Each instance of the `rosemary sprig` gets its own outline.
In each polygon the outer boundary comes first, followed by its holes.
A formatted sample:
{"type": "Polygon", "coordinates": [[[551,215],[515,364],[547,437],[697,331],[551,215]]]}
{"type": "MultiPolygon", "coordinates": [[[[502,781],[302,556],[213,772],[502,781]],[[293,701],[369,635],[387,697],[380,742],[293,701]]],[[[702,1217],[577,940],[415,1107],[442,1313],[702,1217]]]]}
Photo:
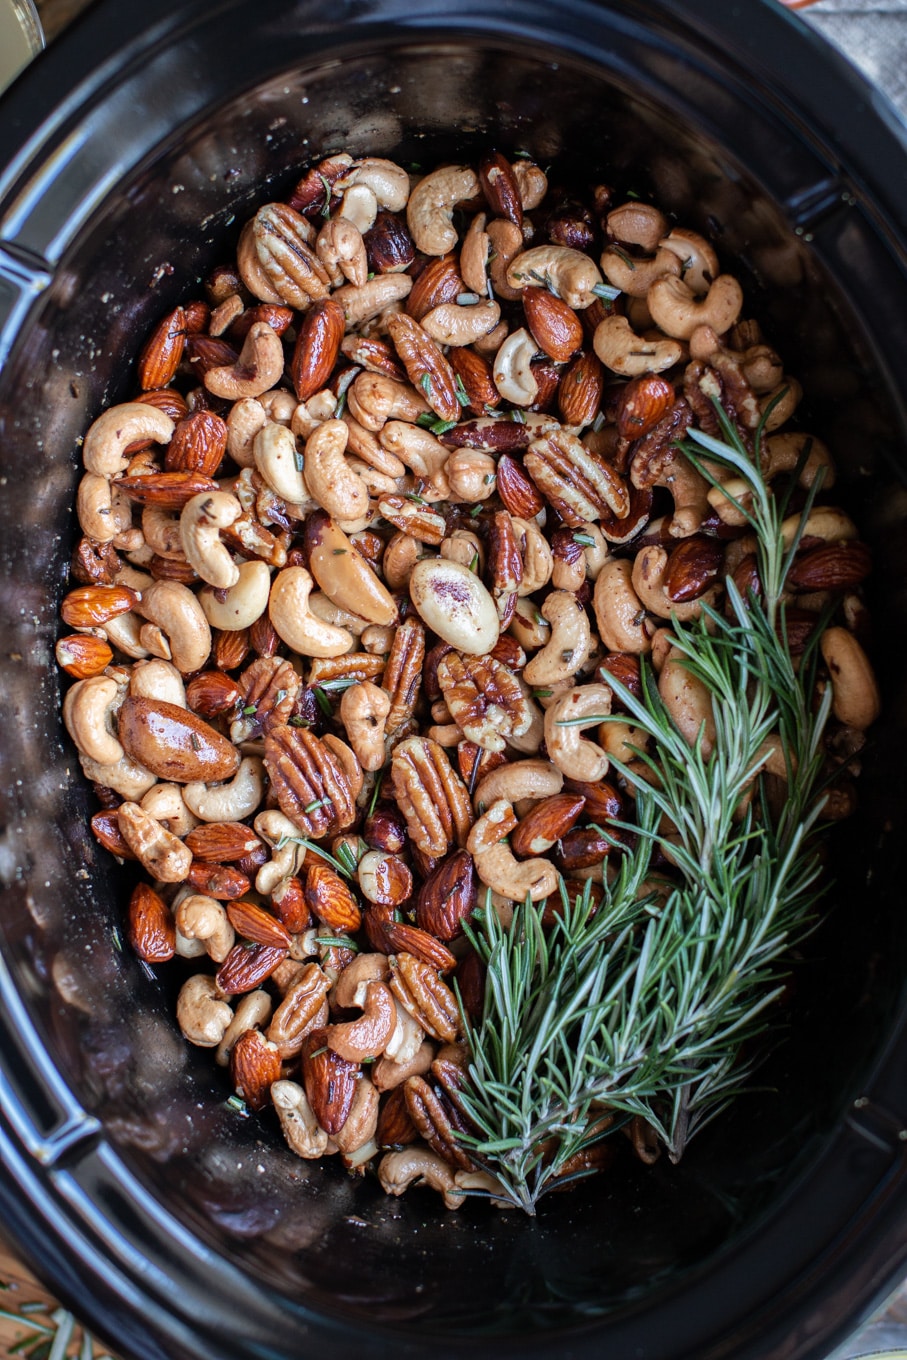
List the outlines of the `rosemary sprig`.
{"type": "Polygon", "coordinates": [[[783,587],[800,535],[786,542],[782,529],[788,497],[775,497],[760,475],[761,427],[752,458],[719,407],[723,441],[695,431],[679,448],[717,486],[716,464],[731,470],[746,488],[737,500],[758,540],[760,595],[745,599],[729,579],[725,613],[706,607],[690,626],[672,622],[674,647],[682,665],[709,691],[715,734],[707,746],[703,729],[692,745],[675,724],[646,665],[639,699],[614,679],[613,686],[631,720],[650,741],[633,766],[612,762],[636,786],[635,822],[614,824],[630,838],[619,842],[606,827],[620,868],[593,914],[589,889],[572,904],[565,899],[553,928],[543,929],[541,908],[526,901],[506,931],[491,908],[478,913],[469,937],[487,966],[483,1017],[474,1027],[465,1021],[471,1062],[462,1102],[476,1133],[462,1140],[501,1183],[501,1193],[532,1214],[541,1196],[568,1177],[587,1173],[589,1149],[622,1120],[640,1115],[657,1131],[672,1158],[749,1082],[783,977],[792,944],[810,928],[820,885],[820,861],[814,833],[821,811],[821,740],[832,694],[814,704],[817,634],[795,669],[786,641],[783,587]],[[787,796],[779,812],[765,794],[761,768],[780,747],[787,776],[787,796]],[[674,866],[671,878],[653,888],[649,869],[658,846],[674,866]]]}

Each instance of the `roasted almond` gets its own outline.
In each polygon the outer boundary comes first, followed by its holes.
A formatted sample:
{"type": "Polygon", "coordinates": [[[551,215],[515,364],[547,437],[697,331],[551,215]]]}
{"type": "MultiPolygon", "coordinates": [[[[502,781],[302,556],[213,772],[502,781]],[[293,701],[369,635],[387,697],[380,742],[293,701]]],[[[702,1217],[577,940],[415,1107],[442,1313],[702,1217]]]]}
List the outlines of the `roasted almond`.
{"type": "Polygon", "coordinates": [[[342,306],[327,296],[315,302],[304,315],[298,334],[290,366],[290,375],[299,401],[303,402],[325,387],[339,355],[345,329],[345,321],[342,306]]]}
{"type": "Polygon", "coordinates": [[[466,850],[457,850],[441,862],[433,871],[420,889],[416,907],[416,921],[420,928],[440,940],[453,940],[462,934],[463,921],[469,919],[475,909],[477,900],[477,884],[472,856],[466,850]]]}
{"type": "Polygon", "coordinates": [[[650,432],[668,413],[675,401],[675,392],[671,384],[656,374],[645,374],[628,382],[621,391],[617,404],[616,417],[619,434],[624,438],[634,440],[650,432]]]}
{"type": "Polygon", "coordinates": [[[257,1029],[250,1029],[243,1032],[233,1045],[230,1054],[230,1075],[236,1092],[255,1111],[263,1110],[270,1103],[270,1086],[281,1078],[281,1059],[277,1047],[269,1041],[257,1029]]]}
{"type": "Polygon", "coordinates": [[[104,639],[87,634],[74,634],[58,640],[55,650],[56,660],[63,670],[75,679],[84,679],[101,674],[113,659],[113,651],[104,639]]]}
{"type": "Polygon", "coordinates": [[[787,584],[798,592],[851,589],[862,583],[871,572],[871,559],[868,547],[858,540],[827,543],[798,554],[787,575],[787,584]]]}
{"type": "Polygon", "coordinates": [[[382,209],[377,214],[373,225],[364,234],[363,240],[366,248],[369,270],[378,274],[397,272],[407,269],[415,257],[415,248],[412,238],[402,217],[395,213],[382,209]]]}
{"type": "Polygon", "coordinates": [[[400,1085],[390,1091],[381,1105],[375,1137],[379,1148],[400,1148],[416,1141],[419,1137],[419,1133],[412,1121],[408,1111],[404,1086],[400,1085]]]}
{"type": "Polygon", "coordinates": [[[492,366],[484,357],[468,346],[452,346],[448,352],[448,360],[468,399],[468,405],[465,410],[477,416],[497,407],[502,399],[494,382],[492,366]]]}
{"type": "Polygon", "coordinates": [[[247,657],[250,645],[248,629],[216,632],[213,638],[211,659],[220,671],[227,671],[237,669],[247,657]]]}
{"type": "MultiPolygon", "coordinates": [[[[152,406],[170,416],[175,423],[188,413],[188,405],[184,397],[176,389],[163,387],[139,393],[133,400],[152,406]]],[[[149,438],[136,441],[126,447],[124,454],[130,457],[139,452],[152,447],[154,441],[149,438]]]]}
{"type": "Polygon", "coordinates": [[[303,884],[298,877],[291,876],[280,883],[271,893],[271,903],[276,914],[292,935],[300,934],[310,927],[313,919],[306,900],[303,884]]]}
{"type": "Polygon", "coordinates": [[[243,342],[252,326],[262,321],[267,324],[281,337],[293,321],[294,311],[290,308],[279,304],[267,303],[259,303],[254,306],[245,309],[233,323],[229,332],[231,339],[239,345],[243,342]]]}
{"type": "Polygon", "coordinates": [[[91,819],[91,826],[92,832],[99,843],[112,854],[124,860],[136,860],[136,856],[126,842],[121,833],[116,808],[96,812],[91,819]]]}
{"type": "Polygon", "coordinates": [[[302,1076],[307,1097],[320,1127],[329,1134],[337,1134],[348,1118],[361,1072],[361,1064],[342,1058],[327,1046],[327,1029],[322,1027],[311,1031],[305,1036],[302,1047],[302,1076]]]}
{"type": "MultiPolygon", "coordinates": [[[[600,662],[596,672],[596,678],[607,684],[613,678],[621,682],[637,699],[642,697],[642,685],[639,656],[629,653],[609,652],[607,656],[600,662]]],[[[616,695],[615,696],[615,707],[620,703],[616,695]]]]}
{"type": "Polygon", "coordinates": [[[199,472],[172,471],[138,475],[125,476],[117,481],[116,486],[139,505],[148,505],[166,509],[181,510],[188,501],[200,493],[219,490],[218,483],[208,476],[199,472]]]}
{"type": "Polygon", "coordinates": [[[455,301],[457,296],[465,291],[465,286],[459,274],[455,255],[449,254],[430,259],[416,279],[404,305],[407,314],[418,321],[437,306],[443,303],[455,301]]]}
{"type": "Polygon", "coordinates": [[[217,972],[215,980],[219,989],[226,995],[239,995],[253,990],[272,973],[287,955],[287,948],[253,943],[239,943],[234,945],[217,972]]]}
{"type": "Polygon", "coordinates": [[[166,387],[174,378],[183,356],[186,340],[186,316],[182,307],[177,307],[160,321],[152,332],[139,355],[138,364],[139,383],[143,391],[166,387]]]}
{"type": "Polygon", "coordinates": [[[242,692],[236,681],[221,670],[210,670],[201,673],[192,679],[186,687],[186,696],[188,708],[203,718],[211,718],[230,713],[236,708],[242,698],[242,692]]]}
{"type": "Polygon", "coordinates": [[[198,892],[220,901],[229,901],[240,898],[250,891],[251,884],[249,878],[235,867],[228,865],[208,863],[200,860],[196,860],[191,864],[185,881],[198,892]]]}
{"type": "Polygon", "coordinates": [[[239,356],[237,349],[226,341],[200,333],[193,333],[187,339],[187,351],[190,363],[197,372],[200,381],[207,372],[215,368],[235,365],[239,356]]]}
{"type": "Polygon", "coordinates": [[[560,363],[566,363],[582,345],[583,339],[582,325],[575,311],[546,288],[530,285],[522,290],[521,297],[528,327],[539,348],[552,359],[560,363]]]}
{"type": "Polygon", "coordinates": [[[557,865],[565,874],[584,868],[591,868],[603,862],[611,851],[611,841],[600,832],[590,827],[574,827],[561,838],[554,856],[557,865]]]}
{"type": "Polygon", "coordinates": [[[284,924],[263,908],[251,902],[239,900],[229,902],[226,909],[228,918],[239,936],[255,943],[290,948],[290,935],[284,924]]]}
{"type": "Polygon", "coordinates": [[[523,519],[532,519],[544,508],[544,499],[521,464],[516,459],[505,453],[498,459],[496,483],[498,495],[510,514],[523,519]]]}
{"type": "Polygon", "coordinates": [[[209,822],[194,827],[184,838],[195,859],[218,864],[234,862],[253,851],[263,843],[251,827],[241,822],[209,822]]]}
{"type": "Polygon", "coordinates": [[[585,808],[585,796],[562,792],[545,799],[536,804],[511,833],[510,844],[515,855],[523,857],[543,855],[553,847],[565,833],[575,826],[585,808]]]}
{"type": "Polygon", "coordinates": [[[128,695],[119,711],[118,726],[119,738],[126,752],[142,766],[165,780],[183,783],[198,781],[210,783],[226,780],[237,772],[240,761],[239,751],[225,738],[193,713],[174,704],[128,695]]]}
{"type": "Polygon", "coordinates": [[[620,815],[622,808],[621,798],[615,788],[606,781],[602,780],[590,783],[569,778],[564,779],[564,792],[582,795],[586,801],[584,817],[588,822],[603,823],[620,815]]]}
{"type": "Polygon", "coordinates": [[[228,435],[226,422],[212,411],[204,410],[188,414],[176,424],[172,438],[166,449],[164,462],[165,472],[196,472],[213,479],[225,455],[228,435]]]}
{"type": "Polygon", "coordinates": [[[591,351],[577,355],[563,372],[558,391],[558,404],[562,423],[580,428],[592,424],[600,411],[604,386],[604,369],[598,357],[591,351]]]}
{"type": "Polygon", "coordinates": [[[503,154],[495,150],[486,155],[479,164],[479,182],[493,216],[511,221],[518,227],[522,227],[523,217],[523,205],[518,183],[512,166],[503,154]]]}
{"type": "Polygon", "coordinates": [[[724,561],[725,545],[719,540],[696,534],[678,543],[669,554],[664,573],[664,587],[670,599],[678,604],[699,598],[716,580],[724,561]]]}
{"type": "Polygon", "coordinates": [[[385,935],[390,949],[410,955],[439,972],[448,972],[456,966],[456,956],[440,941],[427,931],[404,922],[398,922],[391,920],[385,924],[385,935]]]}
{"type": "Polygon", "coordinates": [[[60,611],[63,621],[69,626],[75,628],[88,628],[101,626],[109,620],[132,609],[137,601],[137,594],[128,587],[120,585],[89,585],[75,588],[63,598],[60,611]]]}
{"type": "Polygon", "coordinates": [[[357,931],[361,924],[361,911],[354,895],[336,872],[324,862],[315,862],[309,866],[306,874],[305,897],[307,905],[316,918],[331,930],[348,933],[357,931]]]}
{"type": "Polygon", "coordinates": [[[128,911],[128,939],[139,958],[149,963],[166,962],[174,956],[176,943],[176,928],[171,912],[159,894],[146,884],[139,882],[132,891],[128,911]]]}

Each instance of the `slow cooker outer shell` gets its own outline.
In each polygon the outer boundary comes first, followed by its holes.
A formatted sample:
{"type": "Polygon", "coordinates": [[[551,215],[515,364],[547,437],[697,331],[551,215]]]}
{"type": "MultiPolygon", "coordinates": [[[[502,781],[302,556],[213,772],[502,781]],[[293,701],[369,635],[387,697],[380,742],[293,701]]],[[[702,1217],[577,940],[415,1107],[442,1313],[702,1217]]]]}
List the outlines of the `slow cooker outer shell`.
{"type": "MultiPolygon", "coordinates": [[[[742,257],[753,295],[791,264],[804,271],[798,306],[771,317],[815,362],[809,397],[818,412],[831,402],[845,458],[856,431],[872,477],[855,480],[878,559],[885,621],[903,617],[903,495],[885,460],[902,456],[907,287],[898,222],[907,221],[906,161],[894,117],[853,73],[779,10],[756,4],[446,4],[259,4],[158,5],[152,23],[138,4],[101,3],[18,82],[0,117],[0,334],[4,493],[1,507],[7,734],[3,749],[5,962],[0,961],[0,1142],[4,1220],[51,1283],[120,1351],[138,1357],[344,1355],[637,1355],[657,1360],[819,1356],[878,1296],[907,1260],[904,1220],[903,932],[896,929],[898,817],[903,815],[903,737],[892,727],[876,745],[857,831],[872,839],[871,871],[852,857],[842,865],[842,899],[801,968],[793,1015],[812,1045],[789,1043],[772,1068],[785,1101],[745,1101],[675,1169],[632,1173],[623,1192],[602,1183],[546,1207],[535,1225],[500,1215],[449,1217],[416,1195],[397,1205],[328,1171],[295,1184],[298,1166],[273,1140],[260,1173],[255,1134],[237,1126],[206,1063],[174,1042],[166,980],[151,980],[109,946],[116,884],[85,831],[89,806],[59,728],[51,645],[69,545],[59,512],[76,481],[74,440],[104,401],[129,395],[127,359],[147,327],[209,264],[267,181],[286,185],[304,122],[315,154],[341,133],[379,153],[424,137],[432,158],[488,143],[490,125],[507,141],[582,167],[641,161],[648,187],[687,219],[714,206],[728,255],[742,257]],[[382,51],[418,45],[438,77],[395,123],[382,51]],[[609,111],[581,138],[586,80],[609,111]],[[312,99],[301,112],[294,67],[311,68],[312,99]],[[348,60],[334,104],[324,62],[348,60]],[[836,351],[848,339],[853,396],[836,351]]],[[[889,696],[899,676],[890,648],[881,659],[889,696]]]]}

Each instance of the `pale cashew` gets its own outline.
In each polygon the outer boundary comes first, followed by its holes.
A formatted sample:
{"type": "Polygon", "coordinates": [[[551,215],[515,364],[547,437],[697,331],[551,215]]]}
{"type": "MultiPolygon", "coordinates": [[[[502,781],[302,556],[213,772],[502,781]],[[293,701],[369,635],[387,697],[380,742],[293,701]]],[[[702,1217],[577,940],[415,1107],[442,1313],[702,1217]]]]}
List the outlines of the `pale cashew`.
{"type": "Polygon", "coordinates": [[[452,1210],[460,1207],[467,1196],[457,1188],[452,1167],[437,1153],[422,1145],[418,1145],[387,1153],[378,1165],[379,1183],[386,1194],[398,1197],[413,1185],[427,1185],[442,1194],[445,1207],[452,1210]]]}
{"type": "Polygon", "coordinates": [[[606,219],[607,232],[610,237],[626,244],[636,245],[650,253],[654,251],[669,228],[669,221],[658,208],[640,200],[630,200],[610,210],[606,219]]]}
{"type": "Polygon", "coordinates": [[[178,560],[184,558],[180,529],[180,514],[159,506],[148,505],[143,507],[141,519],[142,533],[146,546],[159,557],[178,560]]]}
{"type": "Polygon", "coordinates": [[[293,650],[310,657],[334,657],[342,655],[351,650],[353,643],[352,635],[345,629],[323,622],[309,609],[309,598],[313,584],[312,578],[303,567],[288,567],[279,572],[272,583],[268,607],[270,619],[278,635],[293,650]]]}
{"type": "Polygon", "coordinates": [[[67,691],[63,705],[63,720],[69,734],[80,753],[101,765],[114,765],[124,757],[124,750],[114,731],[114,714],[122,699],[119,686],[111,677],[100,675],[78,681],[67,691]]]}
{"type": "Polygon", "coordinates": [[[352,185],[344,191],[335,221],[347,221],[362,235],[374,225],[378,210],[377,197],[366,184],[361,185],[352,185]]]}
{"type": "Polygon", "coordinates": [[[381,447],[394,456],[418,478],[429,481],[439,476],[443,472],[451,452],[428,430],[405,419],[389,418],[381,429],[378,437],[381,447]]]}
{"type": "Polygon", "coordinates": [[[147,698],[167,702],[182,708],[186,707],[185,685],[179,670],[168,661],[159,659],[138,662],[132,669],[129,680],[128,691],[130,696],[147,698]]]}
{"type": "Polygon", "coordinates": [[[609,767],[609,757],[602,747],[580,735],[583,729],[600,723],[611,711],[612,690],[607,684],[593,683],[574,688],[562,695],[546,710],[544,724],[546,746],[551,760],[567,777],[591,783],[603,778],[609,767]]]}
{"type": "Polygon", "coordinates": [[[132,501],[108,478],[98,473],[88,472],[81,478],[77,493],[77,517],[83,533],[88,537],[100,543],[111,542],[127,531],[132,523],[132,501]]]}
{"type": "Polygon", "coordinates": [[[591,653],[591,631],[586,611],[571,591],[555,590],[548,594],[541,606],[541,614],[552,626],[551,636],[545,647],[530,660],[523,673],[526,682],[531,686],[549,686],[575,675],[591,653]]]}
{"type": "Polygon", "coordinates": [[[332,284],[339,286],[344,278],[355,287],[362,287],[368,280],[368,267],[367,254],[360,226],[345,215],[327,220],[319,233],[316,243],[316,254],[331,276],[332,284]]]}
{"type": "Polygon", "coordinates": [[[182,786],[174,784],[160,783],[154,785],[140,800],[139,806],[174,835],[182,839],[198,824],[198,820],[187,807],[184,799],[182,786]]]}
{"type": "Polygon", "coordinates": [[[655,628],[632,585],[632,564],[628,559],[610,558],[604,565],[596,581],[593,596],[593,606],[602,643],[608,650],[641,654],[650,651],[655,628]]]}
{"type": "Polygon", "coordinates": [[[597,296],[592,289],[602,285],[602,276],[591,257],[573,248],[549,243],[523,251],[513,259],[507,269],[507,283],[511,288],[521,289],[531,285],[546,287],[574,310],[582,310],[590,306],[597,296]]]}
{"type": "Polygon", "coordinates": [[[789,549],[795,538],[802,532],[803,539],[820,539],[827,543],[853,541],[859,537],[859,531],[853,520],[841,509],[829,506],[813,507],[803,524],[801,515],[797,514],[788,517],[782,523],[781,529],[784,546],[789,549]]]}
{"type": "Polygon", "coordinates": [[[348,284],[337,288],[332,294],[333,298],[343,309],[347,330],[355,330],[381,314],[388,307],[403,300],[411,291],[413,280],[408,274],[390,273],[376,276],[359,286],[348,284]]]}
{"type": "Polygon", "coordinates": [[[293,393],[283,388],[276,388],[264,392],[258,400],[264,411],[268,421],[289,426],[299,403],[293,393]]]}
{"type": "Polygon", "coordinates": [[[223,962],[235,942],[235,932],[222,905],[215,899],[202,894],[193,894],[181,900],[174,913],[177,930],[185,939],[199,941],[211,959],[217,962],[223,962]]]}
{"type": "Polygon", "coordinates": [[[377,471],[393,478],[400,478],[406,473],[406,467],[399,459],[383,448],[375,431],[366,428],[346,409],[341,417],[349,429],[348,450],[377,471]]]}
{"type": "Polygon", "coordinates": [[[474,217],[461,242],[459,265],[460,274],[466,287],[480,295],[485,295],[487,287],[487,269],[490,250],[490,240],[485,228],[488,214],[480,213],[474,217]]]}
{"type": "Polygon", "coordinates": [[[82,452],[83,464],[87,472],[111,479],[124,472],[130,462],[124,451],[129,445],[142,440],[150,440],[159,444],[168,444],[174,429],[174,421],[163,412],[146,403],[126,402],[109,408],[94,421],[85,434],[82,452]]]}
{"type": "MultiPolygon", "coordinates": [[[[476,504],[485,500],[494,494],[496,487],[496,461],[490,455],[471,449],[458,449],[451,453],[443,469],[450,488],[451,499],[468,504],[476,504]]],[[[443,548],[449,539],[445,539],[441,546],[442,555],[446,555],[443,548]]],[[[472,553],[466,564],[472,559],[472,553]]]]}
{"type": "Polygon", "coordinates": [[[88,780],[111,789],[125,799],[139,799],[157,782],[157,776],[150,772],[126,755],[113,764],[103,764],[85,755],[80,754],[79,759],[83,772],[88,780]]]}
{"type": "Polygon", "coordinates": [[[285,1140],[292,1151],[301,1158],[309,1160],[317,1159],[327,1154],[330,1141],[328,1134],[319,1126],[302,1086],[290,1080],[282,1079],[270,1085],[270,1095],[277,1113],[285,1140]]]}
{"type": "Polygon", "coordinates": [[[368,488],[362,478],[351,469],[344,456],[349,433],[348,426],[341,420],[331,419],[318,426],[306,441],[304,461],[305,483],[312,498],[333,517],[342,521],[352,521],[369,514],[369,495],[368,488]]]}
{"type": "Polygon", "coordinates": [[[423,1075],[430,1069],[435,1053],[434,1045],[427,1039],[420,1025],[395,999],[397,1014],[397,1027],[380,1060],[372,1067],[372,1082],[380,1092],[394,1089],[413,1075],[423,1075]]]}
{"type": "Polygon", "coordinates": [[[471,304],[443,303],[430,310],[420,321],[423,330],[440,344],[457,347],[467,346],[487,335],[496,327],[500,319],[500,305],[493,300],[485,299],[471,304]]]}
{"type": "Polygon", "coordinates": [[[527,651],[533,651],[545,645],[550,636],[550,626],[541,614],[538,605],[528,599],[518,597],[513,617],[508,630],[527,651]]]}
{"type": "Polygon", "coordinates": [[[363,630],[359,640],[363,650],[371,654],[382,656],[387,656],[393,644],[396,629],[380,625],[371,624],[363,630]]]}
{"type": "Polygon", "coordinates": [[[676,340],[668,338],[644,339],[633,331],[626,317],[618,315],[608,315],[597,325],[593,338],[594,352],[604,365],[612,371],[626,377],[636,377],[648,373],[660,373],[678,363],[683,355],[683,348],[676,340]]]}
{"type": "Polygon", "coordinates": [[[600,258],[601,271],[611,285],[630,297],[645,298],[652,283],[666,275],[680,276],[681,262],[675,253],[665,248],[659,248],[652,259],[634,259],[617,247],[609,246],[603,252],[600,258]]]}
{"type": "Polygon", "coordinates": [[[410,192],[410,182],[408,173],[396,163],[383,158],[367,157],[353,163],[349,171],[334,184],[335,191],[342,192],[352,185],[366,185],[374,194],[380,207],[392,212],[399,212],[406,206],[410,192]]]}
{"type": "Polygon", "coordinates": [[[717,275],[704,298],[697,298],[692,288],[680,278],[665,276],[653,282],[646,296],[647,305],[656,325],[668,335],[686,341],[700,325],[709,325],[719,337],[731,328],[738,318],[743,305],[743,292],[737,280],[731,275],[717,275]]]}
{"type": "Polygon", "coordinates": [[[196,1046],[213,1048],[220,1044],[233,1018],[233,1012],[219,991],[214,977],[204,974],[199,974],[189,978],[183,985],[178,996],[176,1013],[179,1026],[184,1037],[196,1046]]]}
{"type": "Polygon", "coordinates": [[[242,996],[238,999],[235,1012],[218,1046],[216,1057],[216,1061],[219,1066],[228,1066],[231,1050],[242,1034],[252,1029],[264,1028],[270,1018],[272,1010],[272,1002],[269,994],[260,988],[242,996]]]}
{"type": "Polygon", "coordinates": [[[748,522],[748,512],[752,504],[752,487],[750,482],[741,477],[731,477],[719,486],[710,486],[707,493],[707,502],[724,524],[731,526],[742,526],[748,522]]]}
{"type": "Polygon", "coordinates": [[[563,785],[563,773],[548,760],[530,759],[499,766],[480,781],[473,796],[474,806],[480,813],[500,799],[515,804],[530,800],[540,801],[561,792],[563,785]]]}
{"type": "Polygon", "coordinates": [[[598,525],[592,522],[583,522],[576,533],[592,539],[592,543],[584,543],[584,552],[586,575],[589,580],[596,581],[603,567],[610,556],[610,548],[598,525]]]}
{"type": "Polygon", "coordinates": [[[361,636],[369,625],[369,620],[338,605],[323,592],[317,591],[311,594],[309,601],[309,608],[316,617],[324,622],[346,630],[355,638],[361,636]]]}
{"type": "Polygon", "coordinates": [[[817,437],[798,431],[791,431],[780,434],[770,435],[762,444],[762,474],[767,481],[784,472],[792,472],[805,455],[799,478],[799,485],[810,488],[821,470],[823,491],[828,489],[835,483],[835,469],[828,446],[817,437]]]}
{"type": "Polygon", "coordinates": [[[700,615],[705,604],[714,605],[721,588],[716,582],[698,598],[682,603],[671,599],[663,582],[668,562],[668,552],[661,546],[651,545],[640,550],[634,559],[631,578],[633,587],[641,603],[646,610],[664,619],[675,618],[683,623],[700,615]]]}
{"type": "Polygon", "coordinates": [[[791,418],[802,399],[803,393],[802,387],[798,381],[786,376],[774,389],[760,396],[758,407],[760,414],[764,416],[764,431],[769,432],[776,430],[791,418]]]}
{"type": "Polygon", "coordinates": [[[142,593],[142,597],[136,608],[141,615],[160,628],[168,640],[172,660],[182,674],[189,674],[202,668],[211,650],[211,638],[210,627],[198,599],[188,587],[177,581],[159,580],[142,593]]]}
{"type": "Polygon", "coordinates": [[[835,717],[847,726],[862,731],[869,727],[878,717],[880,710],[880,695],[871,663],[859,642],[847,629],[837,626],[825,629],[820,642],[822,655],[831,676],[833,699],[832,707],[835,717]]]}
{"type": "Polygon", "coordinates": [[[350,742],[363,769],[367,771],[374,771],[380,769],[385,760],[384,727],[391,705],[390,699],[386,692],[368,680],[351,686],[343,692],[340,705],[340,717],[350,742]]]}
{"type": "Polygon", "coordinates": [[[524,211],[528,213],[540,205],[548,191],[548,179],[544,171],[533,161],[521,156],[510,164],[518,189],[524,211]]]}
{"type": "Polygon", "coordinates": [[[701,754],[704,759],[708,759],[714,749],[716,738],[716,730],[711,695],[706,685],[689,671],[682,655],[675,650],[669,655],[662,668],[658,683],[659,693],[670,715],[681,734],[691,747],[695,746],[701,735],[701,754]]]}
{"type": "Polygon", "coordinates": [[[675,252],[682,265],[682,281],[698,296],[706,294],[720,271],[718,257],[710,243],[701,235],[689,229],[676,226],[657,243],[660,247],[675,252]]]}
{"type": "Polygon", "coordinates": [[[757,344],[746,349],[741,358],[744,376],[757,396],[775,391],[783,379],[783,368],[781,360],[777,353],[765,344],[757,344]]]}
{"type": "Polygon", "coordinates": [[[502,828],[513,824],[514,812],[511,803],[505,799],[498,799],[479,817],[469,833],[466,846],[473,858],[477,874],[481,882],[510,901],[523,902],[528,894],[532,901],[542,900],[557,890],[558,874],[554,865],[544,858],[534,857],[524,861],[517,861],[502,835],[502,828]]]}
{"type": "Polygon", "coordinates": [[[186,879],[192,863],[192,852],[180,839],[167,830],[136,803],[126,801],[117,808],[117,818],[120,832],[129,847],[151,876],[167,883],[180,883],[186,879]]]}
{"type": "Polygon", "coordinates": [[[239,571],[227,548],[220,540],[220,530],[233,524],[243,513],[242,505],[236,497],[226,492],[202,492],[191,498],[183,508],[180,518],[180,535],[186,559],[202,579],[217,589],[228,589],[236,584],[239,578],[239,571]]]}
{"type": "Polygon", "coordinates": [[[364,371],[355,378],[348,390],[348,407],[355,420],[368,431],[378,433],[388,421],[395,420],[415,423],[421,414],[430,413],[430,408],[424,399],[412,386],[397,381],[385,375],[364,371]]]}
{"type": "Polygon", "coordinates": [[[267,322],[256,322],[249,328],[240,355],[234,364],[210,369],[204,376],[204,385],[212,394],[230,400],[260,396],[278,383],[283,374],[285,361],[282,340],[267,322]]]}
{"type": "Polygon", "coordinates": [[[355,1020],[329,1025],[326,1029],[326,1041],[331,1050],[349,1061],[361,1062],[368,1058],[377,1058],[384,1050],[394,1031],[396,1024],[396,1013],[393,997],[386,983],[375,979],[367,984],[362,1016],[355,1020]]]}
{"type": "Polygon", "coordinates": [[[200,591],[198,598],[210,626],[222,631],[238,631],[251,626],[267,609],[271,583],[270,570],[265,562],[254,559],[239,564],[237,583],[225,592],[216,592],[209,585],[200,591]]]}
{"type": "Polygon", "coordinates": [[[538,394],[538,384],[531,368],[531,362],[537,351],[535,341],[524,326],[510,334],[497,351],[493,367],[493,377],[495,385],[501,397],[517,406],[529,406],[538,394]]]}
{"type": "Polygon", "coordinates": [[[427,255],[440,256],[457,248],[458,234],[452,223],[453,211],[459,203],[476,197],[480,192],[479,179],[470,167],[448,166],[432,172],[419,181],[410,194],[407,206],[407,224],[417,249],[427,255]]]}
{"type": "Polygon", "coordinates": [[[270,809],[256,815],[253,824],[254,830],[272,849],[271,861],[259,869],[255,883],[256,891],[266,896],[273,893],[277,887],[287,879],[298,875],[306,857],[306,847],[300,843],[299,828],[284,814],[275,809],[270,809]]]}
{"type": "Polygon", "coordinates": [[[260,805],[264,792],[264,772],[261,758],[254,756],[244,756],[233,779],[223,784],[209,785],[199,782],[191,782],[183,786],[183,798],[191,813],[204,822],[238,821],[250,815],[260,805]]]}
{"type": "Polygon", "coordinates": [[[291,504],[302,504],[309,500],[311,494],[301,469],[302,460],[298,452],[294,435],[287,426],[270,420],[255,434],[252,444],[252,454],[255,467],[275,494],[291,504]]]}
{"type": "Polygon", "coordinates": [[[235,463],[241,468],[250,468],[254,466],[253,446],[255,435],[267,424],[268,417],[260,401],[250,397],[241,399],[234,404],[226,418],[228,432],[227,451],[235,463]]]}

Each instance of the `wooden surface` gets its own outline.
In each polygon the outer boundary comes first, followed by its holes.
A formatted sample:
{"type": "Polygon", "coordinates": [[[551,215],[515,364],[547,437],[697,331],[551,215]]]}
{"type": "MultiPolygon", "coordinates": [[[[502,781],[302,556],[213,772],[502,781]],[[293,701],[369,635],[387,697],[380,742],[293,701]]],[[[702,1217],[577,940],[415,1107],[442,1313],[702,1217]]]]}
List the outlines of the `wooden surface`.
{"type": "Polygon", "coordinates": [[[45,1360],[56,1345],[56,1356],[61,1360],[114,1360],[104,1347],[83,1332],[77,1320],[59,1306],[48,1291],[33,1277],[0,1240],[0,1357],[24,1356],[26,1360],[45,1360]]]}

